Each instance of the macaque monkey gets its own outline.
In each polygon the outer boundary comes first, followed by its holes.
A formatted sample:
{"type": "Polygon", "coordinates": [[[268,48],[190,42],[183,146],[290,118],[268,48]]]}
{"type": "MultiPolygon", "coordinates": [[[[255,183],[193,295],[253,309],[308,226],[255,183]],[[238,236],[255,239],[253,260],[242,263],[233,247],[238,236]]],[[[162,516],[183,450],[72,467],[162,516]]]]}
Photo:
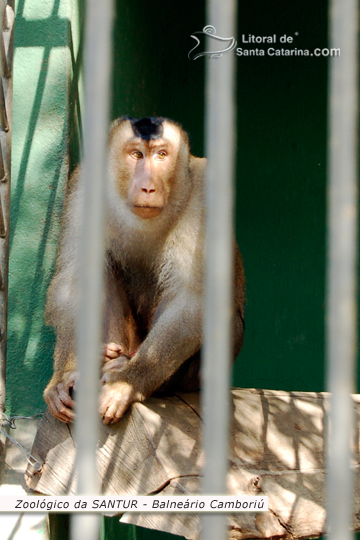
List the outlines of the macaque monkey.
{"type": "MultiPolygon", "coordinates": [[[[195,391],[199,389],[199,372],[202,331],[204,236],[204,177],[205,159],[191,156],[187,133],[175,122],[162,118],[145,118],[137,120],[125,116],[113,122],[109,136],[109,181],[107,187],[107,214],[103,335],[105,344],[102,355],[102,373],[99,412],[106,424],[117,422],[132,403],[144,400],[155,392],[160,393],[195,391]]],[[[75,322],[78,292],[78,255],[80,214],[83,179],[78,168],[71,179],[67,191],[61,238],[57,259],[57,270],[49,289],[46,310],[47,322],[55,328],[57,335],[53,376],[45,390],[44,397],[53,415],[66,423],[74,419],[74,403],[72,391],[77,379],[75,351],[75,322]]],[[[244,324],[244,274],[240,253],[234,240],[234,262],[233,349],[234,359],[242,347],[244,324]]]]}

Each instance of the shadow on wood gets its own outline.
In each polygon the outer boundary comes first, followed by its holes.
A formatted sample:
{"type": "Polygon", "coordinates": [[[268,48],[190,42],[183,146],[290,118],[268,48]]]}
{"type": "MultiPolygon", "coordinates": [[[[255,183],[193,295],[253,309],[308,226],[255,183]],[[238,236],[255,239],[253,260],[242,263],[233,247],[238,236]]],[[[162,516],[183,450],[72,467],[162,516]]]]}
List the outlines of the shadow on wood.
{"type": "MultiPolygon", "coordinates": [[[[229,538],[236,540],[248,538],[304,538],[318,536],[324,533],[325,520],[324,422],[328,399],[327,394],[236,389],[232,391],[234,408],[228,480],[228,492],[232,494],[265,495],[269,496],[269,511],[265,513],[243,513],[229,514],[229,538]]],[[[103,494],[110,495],[132,494],[136,495],[155,494],[187,496],[200,493],[200,480],[203,455],[200,444],[200,430],[199,394],[179,394],[168,398],[150,398],[144,403],[136,403],[119,423],[111,426],[101,425],[98,452],[99,470],[103,494]]],[[[42,419],[31,454],[42,464],[40,472],[29,466],[25,474],[28,487],[43,494],[58,495],[75,493],[76,483],[74,472],[75,449],[72,434],[72,426],[58,421],[47,411],[42,419]]],[[[128,513],[121,516],[121,521],[184,536],[191,540],[196,540],[200,533],[200,515],[191,513],[137,514],[128,513]]],[[[359,489],[356,488],[353,529],[360,529],[359,489]]],[[[354,442],[357,477],[359,460],[359,431],[357,427],[354,442]]],[[[360,396],[354,396],[354,405],[359,426],[360,396]]]]}

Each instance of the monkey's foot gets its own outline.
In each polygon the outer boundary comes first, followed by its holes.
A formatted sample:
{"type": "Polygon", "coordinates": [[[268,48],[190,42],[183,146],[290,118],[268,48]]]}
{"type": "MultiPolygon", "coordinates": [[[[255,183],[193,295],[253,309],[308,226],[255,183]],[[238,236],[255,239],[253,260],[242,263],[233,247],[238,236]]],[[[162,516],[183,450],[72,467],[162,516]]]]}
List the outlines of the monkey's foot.
{"type": "Polygon", "coordinates": [[[118,382],[106,383],[106,378],[107,374],[105,374],[102,380],[105,383],[101,390],[99,400],[99,411],[105,424],[114,423],[118,421],[123,415],[131,404],[141,400],[141,396],[134,389],[131,385],[125,382],[118,382]]]}

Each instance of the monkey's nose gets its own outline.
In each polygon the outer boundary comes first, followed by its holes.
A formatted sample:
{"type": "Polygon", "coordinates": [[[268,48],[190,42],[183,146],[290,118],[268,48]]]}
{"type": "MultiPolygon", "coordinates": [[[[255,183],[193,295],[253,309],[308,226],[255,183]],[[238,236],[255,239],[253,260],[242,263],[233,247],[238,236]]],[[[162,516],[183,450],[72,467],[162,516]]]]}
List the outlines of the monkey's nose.
{"type": "Polygon", "coordinates": [[[141,191],[145,193],[152,194],[150,193],[155,193],[155,189],[153,188],[148,189],[143,187],[142,189],[141,187],[141,191]]]}

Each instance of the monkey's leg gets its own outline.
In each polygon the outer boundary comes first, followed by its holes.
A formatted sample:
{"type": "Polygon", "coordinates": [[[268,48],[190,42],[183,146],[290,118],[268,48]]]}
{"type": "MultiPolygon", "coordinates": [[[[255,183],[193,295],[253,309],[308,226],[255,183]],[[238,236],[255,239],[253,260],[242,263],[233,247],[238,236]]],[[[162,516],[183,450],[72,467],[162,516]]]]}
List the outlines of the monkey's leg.
{"type": "Polygon", "coordinates": [[[116,371],[122,368],[130,359],[140,347],[141,339],[139,335],[136,322],[132,312],[131,307],[126,294],[120,271],[113,270],[107,273],[105,287],[106,294],[104,312],[104,321],[103,330],[105,338],[104,352],[102,369],[103,373],[112,370],[116,371]]]}
{"type": "Polygon", "coordinates": [[[104,385],[100,397],[100,413],[104,416],[104,423],[112,423],[117,421],[124,413],[131,403],[144,400],[156,390],[175,373],[184,362],[200,349],[202,329],[201,318],[202,299],[194,294],[184,294],[170,301],[160,303],[153,324],[148,335],[131,361],[118,373],[105,373],[102,379],[104,385]]]}
{"type": "MultiPolygon", "coordinates": [[[[123,288],[118,276],[109,271],[106,276],[105,285],[104,321],[103,330],[106,344],[102,355],[99,351],[99,362],[102,357],[104,372],[117,372],[127,364],[132,353],[139,347],[140,343],[132,313],[123,288]]],[[[54,373],[44,392],[44,398],[52,414],[63,422],[72,422],[75,416],[74,409],[75,403],[71,395],[71,390],[75,385],[78,374],[76,365],[75,350],[74,323],[70,330],[66,325],[63,329],[58,328],[56,346],[54,356],[54,373]]]]}

